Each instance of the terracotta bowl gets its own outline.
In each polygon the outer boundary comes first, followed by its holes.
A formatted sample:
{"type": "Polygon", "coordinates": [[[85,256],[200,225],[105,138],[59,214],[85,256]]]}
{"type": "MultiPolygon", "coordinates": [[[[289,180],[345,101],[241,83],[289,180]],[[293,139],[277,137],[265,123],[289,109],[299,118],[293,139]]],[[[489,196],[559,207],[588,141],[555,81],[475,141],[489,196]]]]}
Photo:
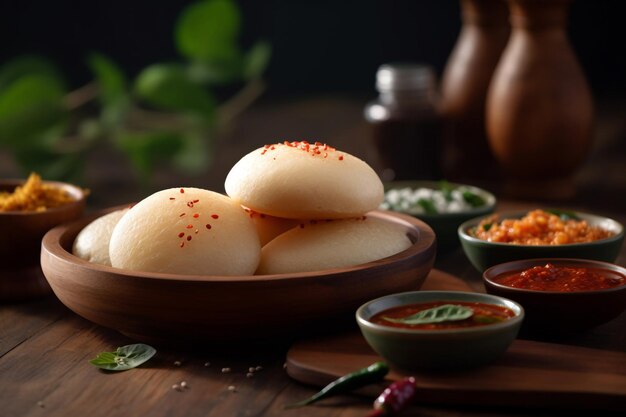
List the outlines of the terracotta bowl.
{"type": "Polygon", "coordinates": [[[305,273],[253,276],[202,276],[139,272],[119,269],[87,262],[71,254],[72,243],[79,231],[103,212],[52,230],[43,239],[41,262],[44,273],[56,295],[68,307],[81,316],[93,322],[113,329],[139,340],[169,342],[180,340],[197,340],[223,342],[279,336],[288,337],[295,332],[307,331],[312,326],[330,326],[336,318],[351,317],[357,307],[366,301],[389,293],[419,289],[434,263],[436,248],[434,232],[426,224],[412,217],[395,213],[378,211],[367,214],[403,226],[413,243],[407,250],[384,259],[351,267],[305,273]]]}
{"type": "Polygon", "coordinates": [[[505,263],[491,267],[483,273],[483,282],[488,293],[508,298],[521,304],[527,312],[526,326],[530,330],[547,330],[551,331],[585,329],[607,322],[620,315],[626,308],[626,285],[600,290],[569,292],[531,290],[506,286],[495,281],[498,276],[522,271],[537,266],[542,266],[548,263],[558,266],[597,268],[615,272],[626,276],[626,268],[610,263],[580,259],[566,259],[545,258],[523,260],[505,263]]]}
{"type": "MultiPolygon", "coordinates": [[[[2,270],[0,277],[0,301],[17,301],[35,298],[50,293],[50,288],[43,276],[39,262],[39,258],[42,238],[48,230],[62,223],[78,219],[82,216],[85,206],[85,194],[83,190],[75,186],[65,183],[49,181],[44,181],[45,184],[52,185],[65,190],[73,197],[75,201],[56,208],[52,208],[41,212],[11,211],[7,212],[0,212],[0,263],[2,270]]],[[[25,180],[1,180],[0,185],[0,191],[11,192],[18,186],[23,184],[25,180]]]]}

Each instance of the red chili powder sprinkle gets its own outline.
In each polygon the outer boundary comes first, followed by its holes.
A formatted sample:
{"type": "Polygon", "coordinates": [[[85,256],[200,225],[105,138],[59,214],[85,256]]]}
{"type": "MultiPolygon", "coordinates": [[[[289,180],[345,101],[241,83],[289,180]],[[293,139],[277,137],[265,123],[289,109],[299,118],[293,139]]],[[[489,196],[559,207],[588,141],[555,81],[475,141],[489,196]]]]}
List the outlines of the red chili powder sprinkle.
{"type": "Polygon", "coordinates": [[[212,214],[211,216],[213,219],[217,219],[220,217],[216,214],[212,214]]]}
{"type": "Polygon", "coordinates": [[[182,248],[183,246],[184,248],[185,243],[186,242],[181,242],[179,246],[182,248]]]}
{"type": "Polygon", "coordinates": [[[193,225],[189,224],[185,227],[188,229],[194,228],[193,227],[193,225]]]}
{"type": "Polygon", "coordinates": [[[193,216],[194,218],[198,218],[199,216],[198,212],[197,214],[196,212],[193,216]]]}
{"type": "Polygon", "coordinates": [[[190,241],[192,238],[192,236],[190,235],[187,236],[187,241],[190,241]]]}
{"type": "Polygon", "coordinates": [[[178,235],[179,238],[181,238],[185,235],[184,232],[180,232],[178,235]]]}
{"type": "Polygon", "coordinates": [[[344,159],[343,155],[340,155],[342,156],[338,156],[340,157],[338,158],[340,161],[344,159]]]}
{"type": "Polygon", "coordinates": [[[200,200],[197,199],[193,200],[193,203],[198,203],[199,201],[200,200]]]}
{"type": "Polygon", "coordinates": [[[181,188],[180,191],[180,193],[184,193],[185,192],[183,188],[181,188]]]}
{"type": "Polygon", "coordinates": [[[185,216],[185,213],[182,213],[178,216],[181,217],[185,216]]]}
{"type": "Polygon", "coordinates": [[[196,228],[194,233],[197,234],[198,234],[199,230],[197,229],[196,228]]]}
{"type": "Polygon", "coordinates": [[[169,200],[175,200],[175,198],[174,197],[170,197],[169,200]]]}
{"type": "Polygon", "coordinates": [[[194,203],[192,201],[188,201],[190,202],[187,202],[187,206],[191,208],[195,207],[194,206],[194,203]]]}
{"type": "Polygon", "coordinates": [[[206,224],[205,226],[207,229],[211,229],[211,225],[210,224],[206,224]]]}

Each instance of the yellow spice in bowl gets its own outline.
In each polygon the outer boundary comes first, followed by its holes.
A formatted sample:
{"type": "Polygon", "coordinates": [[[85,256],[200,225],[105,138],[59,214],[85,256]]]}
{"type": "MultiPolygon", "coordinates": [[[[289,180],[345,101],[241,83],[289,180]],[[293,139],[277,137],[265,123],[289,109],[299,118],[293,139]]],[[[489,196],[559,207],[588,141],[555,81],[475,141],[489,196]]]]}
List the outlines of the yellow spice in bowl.
{"type": "Polygon", "coordinates": [[[43,183],[39,175],[31,173],[24,185],[18,187],[12,192],[0,192],[0,212],[17,211],[31,211],[40,212],[50,208],[61,206],[76,201],[71,195],[61,188],[43,183]]]}

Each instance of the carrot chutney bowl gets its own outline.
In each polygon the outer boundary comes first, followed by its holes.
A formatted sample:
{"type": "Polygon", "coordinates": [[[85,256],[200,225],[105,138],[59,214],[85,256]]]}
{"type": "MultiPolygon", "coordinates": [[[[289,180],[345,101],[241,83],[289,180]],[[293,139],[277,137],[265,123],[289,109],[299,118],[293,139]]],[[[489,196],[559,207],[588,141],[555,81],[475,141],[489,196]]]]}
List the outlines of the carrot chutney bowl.
{"type": "Polygon", "coordinates": [[[527,212],[508,212],[476,218],[463,223],[457,230],[463,250],[470,261],[481,273],[491,266],[511,261],[538,258],[575,258],[614,262],[618,255],[624,239],[624,229],[622,224],[610,218],[577,212],[568,212],[557,210],[535,210],[527,212]]]}
{"type": "Polygon", "coordinates": [[[580,259],[542,258],[508,262],[491,267],[483,273],[483,282],[488,293],[512,299],[521,304],[527,312],[526,324],[530,330],[572,330],[589,328],[609,321],[620,315],[626,308],[626,268],[610,263],[580,259]]]}
{"type": "Polygon", "coordinates": [[[78,187],[66,183],[50,181],[41,181],[37,175],[27,181],[21,180],[0,180],[0,260],[3,270],[0,280],[0,301],[18,301],[30,299],[50,294],[50,288],[42,273],[39,261],[41,241],[46,232],[57,225],[80,218],[84,210],[86,193],[78,187]]]}
{"type": "Polygon", "coordinates": [[[292,337],[299,332],[305,332],[316,326],[328,326],[338,318],[349,319],[356,308],[365,301],[393,292],[419,289],[431,269],[435,255],[435,237],[432,229],[418,219],[395,213],[376,211],[367,215],[398,225],[404,229],[412,244],[407,249],[384,259],[354,266],[320,271],[269,275],[227,276],[187,275],[131,271],[88,262],[72,254],[72,245],[78,233],[95,218],[103,215],[106,211],[54,229],[47,233],[42,242],[41,262],[44,273],[54,292],[63,303],[77,314],[97,324],[114,329],[138,340],[172,342],[183,340],[196,340],[216,342],[228,342],[274,337],[292,337]]]}
{"type": "Polygon", "coordinates": [[[443,291],[421,291],[393,294],[370,301],[361,306],[356,313],[356,320],[366,341],[374,350],[392,365],[402,370],[443,369],[453,370],[476,367],[488,364],[503,354],[516,337],[524,317],[524,309],[516,302],[497,296],[478,293],[443,291]]]}

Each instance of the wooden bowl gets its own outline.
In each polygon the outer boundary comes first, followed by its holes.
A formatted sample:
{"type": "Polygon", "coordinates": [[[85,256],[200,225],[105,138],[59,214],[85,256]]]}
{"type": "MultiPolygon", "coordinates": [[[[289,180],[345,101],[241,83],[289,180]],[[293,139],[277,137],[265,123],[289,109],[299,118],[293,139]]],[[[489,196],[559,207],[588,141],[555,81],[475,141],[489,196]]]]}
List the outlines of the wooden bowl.
{"type": "Polygon", "coordinates": [[[511,299],[521,304],[527,312],[526,327],[531,331],[547,331],[552,332],[564,330],[580,330],[597,326],[618,317],[626,308],[626,285],[606,289],[568,292],[532,290],[507,286],[496,281],[497,277],[523,271],[536,266],[542,266],[548,263],[558,266],[577,268],[594,268],[626,276],[626,268],[610,263],[581,259],[542,258],[522,260],[504,263],[489,268],[483,274],[483,283],[488,293],[511,299]]]}
{"type": "MultiPolygon", "coordinates": [[[[41,212],[16,211],[0,212],[0,263],[2,270],[0,277],[0,301],[19,301],[38,297],[50,293],[50,288],[43,275],[39,263],[41,241],[46,232],[52,228],[62,223],[78,219],[82,216],[85,206],[85,192],[78,187],[65,183],[44,180],[44,184],[51,185],[65,190],[73,197],[75,201],[55,208],[51,208],[41,212]]],[[[0,191],[11,192],[17,187],[24,184],[24,180],[1,180],[0,185],[0,191]]]]}
{"type": "Polygon", "coordinates": [[[290,336],[295,332],[307,331],[312,326],[331,325],[335,319],[350,318],[358,306],[371,299],[390,293],[419,289],[431,268],[435,257],[435,235],[431,228],[421,221],[410,216],[390,212],[377,211],[367,214],[404,227],[413,244],[408,249],[385,259],[351,267],[304,273],[252,276],[208,276],[137,272],[90,263],[71,254],[72,243],[80,230],[103,212],[52,230],[43,238],[41,262],[44,273],[56,295],[68,307],[81,316],[95,323],[115,329],[133,338],[147,341],[174,342],[178,340],[197,340],[217,342],[290,336]]]}

